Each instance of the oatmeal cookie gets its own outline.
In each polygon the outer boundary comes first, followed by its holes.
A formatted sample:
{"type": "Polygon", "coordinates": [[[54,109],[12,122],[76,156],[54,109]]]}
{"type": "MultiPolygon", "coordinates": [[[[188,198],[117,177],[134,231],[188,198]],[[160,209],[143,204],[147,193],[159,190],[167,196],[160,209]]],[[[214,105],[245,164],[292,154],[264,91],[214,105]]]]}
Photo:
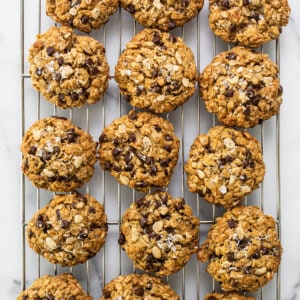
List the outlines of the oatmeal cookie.
{"type": "Polygon", "coordinates": [[[127,275],[122,275],[114,279],[110,282],[104,286],[103,294],[99,300],[114,300],[118,299],[127,300],[140,300],[144,299],[169,300],[179,300],[180,298],[172,288],[168,285],[162,283],[160,279],[146,274],[141,275],[135,274],[131,274],[127,275]]]}
{"type": "Polygon", "coordinates": [[[180,142],[174,131],[172,124],[168,121],[162,118],[146,112],[137,113],[133,111],[117,119],[104,129],[99,139],[100,144],[99,151],[99,159],[101,167],[105,170],[110,172],[120,183],[140,191],[147,191],[154,187],[166,187],[169,183],[178,159],[180,142]]]}
{"type": "Polygon", "coordinates": [[[72,122],[62,117],[47,117],[36,122],[28,129],[23,138],[20,148],[23,155],[22,166],[22,171],[37,188],[41,188],[56,192],[64,192],[71,191],[82,186],[92,178],[94,171],[94,165],[96,162],[96,152],[97,144],[93,140],[90,134],[72,124],[72,122]]]}
{"type": "Polygon", "coordinates": [[[51,27],[47,32],[37,35],[37,39],[30,49],[28,60],[30,64],[30,74],[33,86],[38,91],[49,101],[61,108],[80,107],[85,104],[93,104],[100,100],[108,87],[109,67],[107,62],[103,45],[94,39],[88,36],[78,36],[69,28],[65,26],[59,28],[55,27],[51,27]]]}
{"type": "Polygon", "coordinates": [[[115,79],[119,85],[120,91],[132,106],[143,109],[148,109],[157,113],[169,112],[185,102],[194,94],[197,74],[196,66],[193,53],[183,40],[168,33],[153,29],[145,29],[139,33],[126,45],[126,49],[121,55],[115,69],[115,79]]]}
{"type": "Polygon", "coordinates": [[[182,26],[193,18],[198,15],[203,6],[203,0],[190,0],[174,1],[156,0],[152,1],[146,0],[139,0],[135,1],[131,0],[120,0],[121,6],[131,14],[138,22],[146,27],[157,28],[166,31],[174,29],[176,27],[182,26]]]}
{"type": "Polygon", "coordinates": [[[109,17],[117,11],[119,4],[118,0],[71,0],[46,0],[46,11],[47,15],[56,21],[64,25],[70,26],[72,27],[88,33],[93,29],[99,28],[108,21],[109,17]]]}
{"type": "Polygon", "coordinates": [[[217,126],[210,129],[207,134],[199,134],[191,147],[189,158],[185,166],[185,170],[187,174],[187,181],[190,192],[197,192],[209,202],[213,204],[220,204],[228,208],[238,205],[241,199],[258,187],[263,180],[265,172],[265,166],[263,160],[261,148],[257,140],[247,132],[241,132],[234,129],[221,126],[217,126]]]}
{"type": "Polygon", "coordinates": [[[36,212],[28,224],[27,230],[27,240],[29,245],[34,251],[42,256],[52,263],[57,263],[63,266],[73,266],[77,264],[85,262],[96,254],[104,244],[107,233],[107,218],[105,214],[103,205],[98,202],[90,194],[82,195],[75,191],[74,193],[66,195],[55,195],[48,205],[36,212]]]}
{"type": "Polygon", "coordinates": [[[254,300],[256,299],[252,297],[248,297],[237,293],[210,293],[206,295],[204,300],[254,300]]]}
{"type": "Polygon", "coordinates": [[[229,51],[219,54],[204,70],[199,78],[200,95],[204,101],[208,111],[216,114],[219,120],[226,125],[247,128],[252,127],[256,125],[278,113],[282,99],[282,88],[280,85],[278,77],[278,66],[270,60],[267,55],[255,52],[242,47],[235,47],[229,51]]]}
{"type": "Polygon", "coordinates": [[[48,299],[52,299],[85,300],[93,300],[92,296],[86,294],[78,281],[70,274],[59,274],[61,275],[54,276],[46,275],[34,281],[32,285],[27,289],[23,291],[18,295],[17,300],[25,300],[48,299]]]}
{"type": "Polygon", "coordinates": [[[225,41],[228,42],[238,43],[242,45],[255,48],[264,43],[277,38],[280,34],[283,26],[287,25],[289,20],[290,8],[287,0],[209,0],[209,8],[210,12],[209,17],[209,23],[211,28],[216,35],[225,41]]]}
{"type": "Polygon", "coordinates": [[[200,221],[197,217],[193,215],[192,209],[186,204],[182,198],[174,198],[166,192],[158,191],[148,195],[134,203],[130,207],[123,216],[119,241],[120,246],[134,262],[136,267],[145,271],[154,273],[159,276],[163,276],[172,274],[180,270],[188,261],[191,255],[197,251],[198,245],[198,233],[200,221]]]}
{"type": "Polygon", "coordinates": [[[203,262],[208,262],[207,271],[216,281],[220,282],[221,286],[224,291],[255,291],[269,282],[273,277],[279,266],[282,252],[282,248],[276,230],[276,224],[273,218],[264,214],[258,207],[250,206],[246,207],[240,206],[227,211],[222,217],[216,219],[216,223],[212,225],[208,233],[208,237],[201,246],[198,255],[198,259],[203,262]]]}

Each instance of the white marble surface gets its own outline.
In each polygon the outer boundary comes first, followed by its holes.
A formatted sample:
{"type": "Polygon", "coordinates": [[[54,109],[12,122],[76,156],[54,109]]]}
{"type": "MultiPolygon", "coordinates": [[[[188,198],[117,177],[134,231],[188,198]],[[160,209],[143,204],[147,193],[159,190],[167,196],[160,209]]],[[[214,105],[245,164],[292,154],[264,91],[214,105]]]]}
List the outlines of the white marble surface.
{"type": "MultiPolygon", "coordinates": [[[[0,224],[2,241],[0,248],[0,299],[7,300],[15,298],[21,288],[21,184],[19,144],[21,139],[20,64],[20,27],[19,16],[20,10],[19,1],[7,1],[0,14],[0,93],[1,97],[0,106],[0,133],[1,199],[0,224]]],[[[281,267],[281,300],[295,300],[300,299],[300,230],[298,225],[300,206],[298,193],[299,184],[298,174],[300,167],[300,128],[299,123],[300,103],[299,99],[300,67],[300,2],[296,0],[290,0],[292,11],[289,25],[284,30],[281,39],[281,83],[284,88],[284,102],[281,108],[280,121],[281,147],[281,236],[284,252],[281,267]]],[[[274,155],[274,120],[265,124],[265,154],[267,162],[267,174],[264,190],[266,204],[265,210],[276,217],[276,205],[269,205],[270,198],[276,197],[274,155]]],[[[211,58],[212,43],[206,20],[207,13],[205,9],[201,14],[200,23],[205,36],[201,40],[201,59],[200,70],[211,58]]],[[[91,262],[92,291],[99,290],[94,293],[95,299],[99,298],[102,263],[102,253],[91,262]]],[[[36,275],[37,258],[28,249],[26,259],[29,284],[36,275]]],[[[119,272],[108,264],[116,264],[118,251],[113,252],[114,246],[111,251],[107,251],[107,260],[106,269],[107,277],[115,275],[119,272]]],[[[106,111],[110,112],[113,119],[117,97],[113,85],[106,98],[116,99],[111,102],[107,102],[106,111]]],[[[35,204],[31,197],[35,198],[36,192],[28,185],[26,197],[30,198],[27,204],[28,216],[35,210],[35,204]]],[[[275,299],[272,292],[276,283],[272,282],[270,287],[263,290],[264,299],[271,300],[275,299]]],[[[186,104],[185,112],[187,124],[194,116],[191,104],[186,104]]],[[[42,102],[42,115],[53,114],[53,109],[42,102]]],[[[30,114],[30,107],[27,112],[29,121],[27,125],[38,117],[34,108],[30,114]]],[[[112,62],[117,50],[116,45],[110,45],[108,53],[112,62]]],[[[42,273],[53,271],[48,264],[42,260],[41,267],[42,273]]],[[[112,184],[105,188],[111,192],[106,198],[115,196],[116,185],[112,184]]],[[[180,195],[181,189],[176,183],[171,186],[172,193],[180,195]]],[[[36,18],[34,11],[26,10],[26,20],[36,18]]],[[[187,27],[185,31],[187,42],[192,44],[194,37],[186,33],[192,28],[187,27]]],[[[36,97],[28,82],[24,88],[30,96],[36,97]]],[[[123,260],[122,271],[130,269],[129,263],[122,255],[123,260]]],[[[84,281],[82,269],[74,268],[75,274],[84,281]]],[[[93,134],[96,138],[102,125],[91,128],[93,134]]],[[[110,219],[117,218],[111,204],[107,202],[107,207],[112,211],[110,219]]],[[[52,22],[46,19],[42,24],[42,30],[46,29],[52,22]]],[[[100,186],[94,183],[91,187],[91,192],[96,193],[100,186]]],[[[188,300],[196,300],[195,293],[191,292],[186,298],[188,300]]],[[[76,110],[73,117],[80,122],[80,113],[76,110]]],[[[176,122],[179,116],[176,111],[170,118],[176,122]]],[[[93,181],[102,180],[101,171],[97,169],[99,173],[93,181]]],[[[109,242],[116,238],[117,233],[112,231],[109,242]]],[[[45,202],[49,194],[42,192],[41,197],[45,202]]],[[[111,32],[108,25],[108,33],[113,34],[117,27],[111,27],[111,32]]],[[[95,109],[95,113],[101,113],[101,103],[95,109]]],[[[122,189],[122,197],[130,193],[127,189],[122,189]]],[[[202,132],[211,125],[202,123],[202,132]]],[[[170,281],[177,285],[178,278],[176,276],[170,281]]],[[[174,180],[181,180],[179,171],[174,180]]],[[[187,145],[191,143],[189,134],[187,134],[187,145]]],[[[187,199],[192,196],[184,189],[187,199]]],[[[193,282],[193,278],[187,275],[188,281],[193,282]]],[[[208,279],[204,276],[201,280],[206,283],[208,279]]],[[[23,0],[27,2],[39,2],[36,0],[23,0]]],[[[116,22],[118,16],[114,16],[112,22],[116,22]]],[[[31,21],[27,29],[31,31],[31,21]]],[[[205,210],[207,205],[201,202],[205,210]]],[[[122,110],[129,110],[126,105],[122,110]]],[[[91,117],[96,118],[91,111],[91,117]]],[[[30,44],[33,40],[25,42],[30,44]]],[[[120,208],[125,210],[125,205],[120,208]]],[[[270,46],[271,52],[274,46],[270,46]]],[[[258,293],[257,299],[261,299],[258,293]]],[[[125,31],[127,25],[125,20],[125,31]]],[[[110,116],[106,122],[110,121],[110,116]]]]}

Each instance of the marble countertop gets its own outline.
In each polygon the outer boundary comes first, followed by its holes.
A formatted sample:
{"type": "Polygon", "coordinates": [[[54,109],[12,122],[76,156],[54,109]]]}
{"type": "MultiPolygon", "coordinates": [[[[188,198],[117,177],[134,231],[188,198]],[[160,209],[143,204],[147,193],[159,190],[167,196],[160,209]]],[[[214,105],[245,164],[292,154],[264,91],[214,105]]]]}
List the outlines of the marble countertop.
{"type": "MultiPolygon", "coordinates": [[[[2,241],[0,248],[0,299],[6,300],[15,299],[21,288],[21,275],[22,271],[21,256],[22,251],[21,236],[21,183],[20,164],[21,156],[19,150],[19,145],[22,137],[21,124],[21,89],[20,72],[21,68],[20,49],[20,8],[19,1],[6,1],[5,8],[1,10],[0,25],[0,79],[1,93],[0,110],[1,114],[0,121],[0,143],[1,189],[1,196],[0,223],[2,241]]],[[[300,2],[296,0],[289,0],[292,11],[289,24],[283,31],[280,41],[281,61],[280,65],[281,73],[280,78],[284,91],[284,98],[280,114],[280,149],[281,191],[281,239],[284,250],[281,266],[281,300],[295,300],[300,299],[300,261],[299,257],[300,245],[300,228],[298,224],[300,207],[300,202],[298,198],[298,172],[300,168],[300,128],[299,123],[300,103],[299,99],[300,67],[300,2]]],[[[275,177],[269,176],[265,185],[266,196],[273,197],[272,188],[276,187],[275,177]]],[[[36,257],[28,258],[26,267],[29,269],[36,264],[36,257]]],[[[205,45],[204,40],[200,47],[204,54],[208,50],[211,54],[211,44],[205,45]]],[[[276,216],[276,208],[266,206],[267,212],[276,216]]],[[[275,135],[274,131],[268,132],[269,125],[267,123],[265,140],[269,138],[268,134],[275,135]]],[[[272,149],[268,149],[268,142],[264,153],[274,154],[272,149]]],[[[52,21],[45,21],[42,30],[46,29],[52,21]]],[[[275,170],[274,162],[269,161],[270,169],[275,170]]],[[[92,272],[98,273],[96,264],[92,268],[92,272]]],[[[115,97],[113,93],[109,93],[107,97],[115,97]]],[[[212,58],[206,57],[202,60],[207,61],[212,58]]],[[[174,187],[174,193],[181,193],[174,187]]],[[[274,300],[271,296],[263,299],[274,300]]],[[[26,17],[32,16],[26,11],[26,17]]]]}

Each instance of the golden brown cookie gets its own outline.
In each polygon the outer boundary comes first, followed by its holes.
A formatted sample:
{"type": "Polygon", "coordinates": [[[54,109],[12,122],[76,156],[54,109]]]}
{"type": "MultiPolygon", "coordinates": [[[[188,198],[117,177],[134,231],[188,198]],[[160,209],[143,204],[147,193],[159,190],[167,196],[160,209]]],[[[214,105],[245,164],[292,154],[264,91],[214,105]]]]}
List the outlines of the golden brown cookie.
{"type": "Polygon", "coordinates": [[[114,279],[110,282],[104,286],[103,294],[99,300],[115,300],[119,299],[126,300],[142,300],[146,299],[167,300],[180,300],[179,296],[175,293],[169,285],[162,283],[160,279],[146,274],[141,275],[135,274],[131,274],[127,275],[122,275],[114,279]]]}
{"type": "Polygon", "coordinates": [[[104,94],[108,86],[109,68],[106,58],[104,46],[96,40],[88,36],[78,36],[68,27],[65,26],[61,27],[51,27],[47,32],[37,35],[37,39],[30,49],[28,60],[30,64],[30,74],[33,86],[38,91],[48,100],[61,108],[80,107],[85,104],[93,104],[100,100],[104,94]]]}
{"type": "Polygon", "coordinates": [[[156,0],[152,1],[148,0],[120,0],[121,6],[131,14],[138,22],[146,27],[157,28],[166,31],[174,29],[176,27],[182,26],[193,18],[198,15],[203,6],[203,0],[188,0],[176,1],[156,0]]]}
{"type": "Polygon", "coordinates": [[[82,195],[75,191],[74,193],[66,195],[55,195],[48,205],[36,212],[28,224],[27,231],[27,240],[30,247],[36,252],[44,257],[53,264],[59,263],[63,266],[73,266],[77,264],[85,262],[96,254],[104,244],[107,233],[107,218],[105,214],[103,205],[96,201],[96,199],[89,195],[82,195]]]}
{"type": "Polygon", "coordinates": [[[234,129],[221,126],[217,126],[210,129],[207,134],[201,134],[197,136],[190,150],[189,158],[185,166],[185,170],[187,174],[187,181],[190,192],[197,192],[209,202],[213,204],[220,204],[227,208],[235,206],[239,204],[243,197],[247,195],[257,188],[263,180],[265,172],[265,166],[263,160],[261,148],[257,140],[247,132],[241,132],[234,129]]]}
{"type": "Polygon", "coordinates": [[[92,178],[94,171],[94,165],[96,162],[96,150],[97,144],[93,140],[90,134],[74,125],[71,121],[61,117],[47,117],[36,122],[28,129],[23,138],[20,148],[23,155],[22,166],[22,171],[37,188],[41,188],[56,192],[64,192],[71,191],[82,186],[92,178]]]}
{"type": "Polygon", "coordinates": [[[174,198],[166,192],[158,191],[148,195],[134,203],[130,207],[123,215],[119,243],[122,248],[133,261],[136,267],[145,271],[154,273],[159,276],[163,276],[172,274],[180,270],[188,261],[191,255],[197,251],[198,245],[198,241],[199,219],[193,215],[192,209],[186,204],[182,198],[174,198]]]}
{"type": "Polygon", "coordinates": [[[206,295],[204,300],[254,300],[256,299],[252,297],[248,297],[237,293],[210,293],[206,295]]]}
{"type": "Polygon", "coordinates": [[[110,16],[115,13],[119,5],[118,0],[70,0],[46,0],[46,11],[47,15],[63,25],[71,26],[80,30],[84,32],[89,32],[93,29],[99,28],[108,21],[110,16]]]}
{"type": "Polygon", "coordinates": [[[248,291],[253,292],[265,285],[272,279],[279,266],[282,252],[282,248],[277,233],[275,220],[270,216],[265,215],[258,207],[250,206],[246,207],[240,206],[227,211],[223,216],[216,219],[216,223],[212,225],[208,233],[208,237],[201,246],[198,255],[198,259],[203,262],[208,262],[207,271],[217,281],[221,283],[221,288],[225,291],[248,291]]]}
{"type": "Polygon", "coordinates": [[[61,275],[54,276],[46,275],[34,281],[32,285],[27,289],[23,291],[18,295],[17,300],[26,300],[47,299],[52,300],[57,299],[80,300],[93,300],[92,296],[86,294],[78,281],[70,274],[59,274],[61,275]]]}
{"type": "Polygon", "coordinates": [[[169,112],[186,102],[194,93],[197,74],[194,56],[190,48],[184,43],[182,39],[168,33],[153,29],[145,29],[139,33],[126,45],[126,49],[121,55],[115,69],[115,78],[124,97],[132,106],[143,109],[148,109],[157,113],[169,112]]]}
{"type": "Polygon", "coordinates": [[[209,17],[209,23],[211,28],[216,35],[225,41],[228,42],[238,43],[242,45],[255,48],[264,43],[277,38],[280,34],[283,26],[287,25],[289,20],[290,8],[287,0],[209,0],[209,8],[210,12],[209,17]]]}
{"type": "Polygon", "coordinates": [[[137,113],[133,111],[117,119],[104,129],[99,139],[100,144],[99,151],[99,159],[101,167],[105,170],[110,172],[120,183],[141,191],[147,191],[154,187],[166,187],[169,183],[178,159],[180,142],[174,131],[172,124],[168,121],[162,118],[146,112],[137,113]]]}
{"type": "Polygon", "coordinates": [[[278,77],[278,66],[270,60],[266,54],[257,53],[242,47],[235,47],[229,51],[221,53],[215,57],[211,63],[205,68],[199,78],[200,94],[205,104],[208,111],[216,114],[219,120],[227,126],[234,126],[248,128],[256,125],[278,113],[282,100],[282,88],[280,85],[278,77]]]}

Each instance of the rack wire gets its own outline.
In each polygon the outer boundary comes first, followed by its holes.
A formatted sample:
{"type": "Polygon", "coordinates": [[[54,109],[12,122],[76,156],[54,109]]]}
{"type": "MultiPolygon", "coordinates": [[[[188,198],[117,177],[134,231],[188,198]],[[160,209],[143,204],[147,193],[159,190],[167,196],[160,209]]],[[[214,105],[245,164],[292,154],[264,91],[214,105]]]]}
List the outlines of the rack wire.
{"type": "MultiPolygon", "coordinates": [[[[96,256],[85,264],[66,269],[49,263],[28,248],[25,235],[26,226],[33,213],[48,202],[53,195],[46,191],[35,189],[22,174],[21,184],[21,239],[22,289],[27,288],[33,280],[45,274],[57,274],[63,272],[72,272],[87,290],[95,299],[99,299],[103,285],[118,275],[137,272],[117,243],[122,214],[131,203],[143,195],[120,185],[96,165],[94,178],[81,192],[90,193],[105,205],[108,218],[109,232],[105,245],[96,256]]],[[[101,101],[91,107],[87,105],[79,109],[61,110],[45,101],[31,86],[26,59],[29,47],[33,43],[36,34],[46,30],[54,24],[45,14],[44,0],[20,0],[20,47],[21,67],[20,71],[21,97],[21,132],[23,136],[27,128],[36,120],[49,115],[58,115],[70,118],[73,122],[89,132],[97,139],[103,128],[116,118],[128,112],[131,108],[122,98],[114,81],[110,81],[109,89],[101,101]]],[[[168,190],[172,195],[183,197],[200,219],[200,234],[201,242],[205,238],[208,228],[224,210],[206,203],[198,196],[188,192],[184,170],[184,163],[187,159],[189,148],[197,134],[204,132],[217,124],[215,117],[207,113],[197,91],[189,101],[175,111],[164,115],[168,119],[173,123],[176,133],[181,139],[181,151],[176,171],[168,190]]],[[[279,237],[281,233],[280,145],[280,117],[279,115],[249,131],[261,142],[267,167],[267,175],[261,187],[245,199],[245,204],[258,205],[267,213],[273,216],[277,221],[279,237]]],[[[198,73],[219,53],[232,47],[217,39],[210,31],[207,22],[207,3],[199,16],[180,29],[175,29],[175,34],[180,35],[192,49],[195,55],[198,73]]],[[[108,61],[111,67],[111,77],[113,78],[113,67],[125,45],[142,27],[134,21],[128,13],[120,9],[105,26],[91,34],[107,48],[108,61]]],[[[220,289],[219,285],[208,276],[205,270],[205,265],[196,262],[194,255],[182,271],[163,279],[176,290],[182,300],[202,300],[207,292],[220,289]]],[[[258,299],[281,299],[280,286],[280,269],[273,281],[254,295],[258,299]]],[[[280,67],[280,43],[278,39],[259,49],[269,54],[280,67]]]]}

